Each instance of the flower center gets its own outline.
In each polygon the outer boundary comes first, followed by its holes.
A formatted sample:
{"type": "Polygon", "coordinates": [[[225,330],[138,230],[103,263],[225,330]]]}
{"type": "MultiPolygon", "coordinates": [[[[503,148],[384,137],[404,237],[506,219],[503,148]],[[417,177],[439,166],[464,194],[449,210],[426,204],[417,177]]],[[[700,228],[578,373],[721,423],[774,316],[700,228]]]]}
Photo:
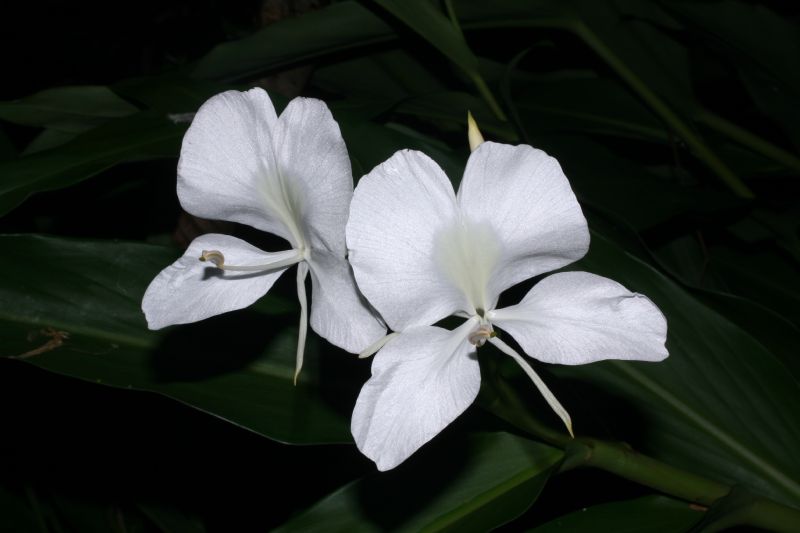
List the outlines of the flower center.
{"type": "Polygon", "coordinates": [[[470,333],[468,339],[470,343],[477,347],[483,346],[487,340],[496,337],[496,333],[493,329],[491,324],[487,322],[482,322],[477,329],[470,333]]]}
{"type": "Polygon", "coordinates": [[[454,224],[442,231],[436,236],[435,257],[438,266],[448,279],[465,295],[468,309],[463,310],[470,315],[478,315],[478,309],[493,309],[495,296],[489,294],[489,283],[501,256],[501,243],[490,224],[479,222],[474,222],[463,217],[454,224]]]}
{"type": "Polygon", "coordinates": [[[297,247],[304,247],[306,240],[302,229],[303,211],[303,202],[304,194],[296,180],[287,179],[281,172],[280,166],[273,171],[268,171],[268,166],[264,165],[264,177],[259,183],[259,189],[268,212],[277,216],[280,221],[288,231],[292,244],[297,247]]]}

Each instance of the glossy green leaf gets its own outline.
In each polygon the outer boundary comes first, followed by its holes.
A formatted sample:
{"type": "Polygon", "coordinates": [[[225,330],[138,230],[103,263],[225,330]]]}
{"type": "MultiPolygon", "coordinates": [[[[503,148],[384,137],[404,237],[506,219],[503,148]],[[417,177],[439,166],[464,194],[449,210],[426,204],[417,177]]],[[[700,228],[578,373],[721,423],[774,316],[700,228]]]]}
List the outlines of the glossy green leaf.
{"type": "Polygon", "coordinates": [[[316,57],[343,51],[358,46],[374,45],[395,38],[389,26],[378,17],[356,2],[346,1],[298,17],[281,20],[243,39],[219,45],[197,63],[193,71],[195,78],[227,80],[250,76],[280,67],[310,60],[316,57]]]}
{"type": "Polygon", "coordinates": [[[522,514],[535,500],[562,457],[560,450],[506,433],[474,434],[465,440],[434,443],[394,471],[374,474],[349,484],[331,494],[283,526],[279,531],[314,531],[488,531],[522,514]]]}
{"type": "Polygon", "coordinates": [[[615,81],[601,78],[580,78],[574,79],[517,83],[513,85],[514,101],[525,121],[540,131],[575,131],[617,135],[654,142],[663,143],[669,141],[668,132],[658,118],[638,100],[615,81]]]}
{"type": "Polygon", "coordinates": [[[739,201],[729,195],[703,189],[694,184],[681,184],[677,179],[665,179],[631,160],[618,156],[608,148],[586,136],[544,134],[536,136],[535,144],[554,156],[559,160],[580,200],[585,204],[626,222],[637,231],[643,231],[665,223],[680,215],[701,215],[706,213],[723,212],[739,205],[739,201]]]}
{"type": "Polygon", "coordinates": [[[414,95],[431,93],[445,90],[445,85],[431,72],[408,53],[399,50],[390,51],[347,60],[331,64],[322,65],[313,72],[312,79],[313,85],[327,92],[353,99],[357,98],[369,101],[376,99],[386,100],[390,105],[414,95]]]}
{"type": "Polygon", "coordinates": [[[781,16],[763,5],[731,0],[722,0],[712,4],[684,2],[661,2],[665,9],[684,21],[695,26],[710,44],[719,45],[720,43],[738,58],[744,68],[752,69],[756,66],[791,90],[795,98],[800,97],[800,74],[795,67],[800,59],[800,35],[794,22],[781,16]],[[764,35],[769,35],[770,39],[765,39],[764,35]]]}
{"type": "Polygon", "coordinates": [[[0,215],[11,210],[33,193],[66,187],[121,163],[166,158],[177,157],[186,124],[176,124],[162,114],[141,112],[131,116],[111,121],[79,136],[55,149],[37,153],[0,163],[0,173],[3,177],[0,187],[0,215]]]}
{"type": "Polygon", "coordinates": [[[592,506],[560,517],[545,524],[532,529],[531,533],[546,533],[588,531],[612,531],[616,533],[671,533],[689,530],[695,523],[702,519],[705,513],[687,503],[661,496],[647,496],[641,498],[592,506]]]}
{"type": "Polygon", "coordinates": [[[428,41],[437,49],[467,73],[472,74],[477,74],[477,59],[472,53],[458,28],[445,15],[435,4],[426,0],[372,0],[377,4],[397,18],[424,39],[428,41]]]}
{"type": "Polygon", "coordinates": [[[19,100],[0,102],[0,119],[27,126],[44,127],[64,132],[79,133],[97,125],[108,119],[128,116],[137,112],[137,108],[121,98],[106,86],[70,86],[60,88],[48,89],[19,100]]]}
{"type": "Polygon", "coordinates": [[[276,440],[298,443],[349,442],[349,410],[354,400],[348,380],[357,378],[352,357],[338,352],[320,353],[318,339],[310,338],[306,354],[307,363],[297,388],[292,383],[296,342],[296,313],[275,315],[288,307],[282,299],[268,295],[258,309],[224,315],[201,323],[156,332],[147,330],[140,305],[144,290],[154,276],[175,259],[175,251],[162,247],[134,243],[91,242],[32,236],[0,236],[5,260],[0,267],[0,341],[5,356],[15,356],[43,368],[106,385],[153,391],[164,394],[276,440]],[[340,367],[343,375],[312,387],[318,372],[340,367]]]}
{"type": "MultiPolygon", "coordinates": [[[[653,269],[595,234],[589,255],[576,266],[609,277],[652,299],[667,317],[669,332],[667,345],[671,356],[663,362],[655,364],[610,361],[580,367],[552,367],[559,375],[595,384],[608,394],[626,399],[628,413],[617,411],[611,416],[642,420],[640,426],[624,425],[627,434],[619,437],[640,446],[643,451],[671,464],[730,483],[741,483],[756,492],[783,502],[796,505],[800,502],[800,469],[793,459],[793,450],[800,437],[800,422],[795,415],[800,409],[800,379],[784,363],[750,335],[722,316],[703,305],[653,269]]],[[[575,421],[576,430],[580,432],[580,421],[575,421]]]]}

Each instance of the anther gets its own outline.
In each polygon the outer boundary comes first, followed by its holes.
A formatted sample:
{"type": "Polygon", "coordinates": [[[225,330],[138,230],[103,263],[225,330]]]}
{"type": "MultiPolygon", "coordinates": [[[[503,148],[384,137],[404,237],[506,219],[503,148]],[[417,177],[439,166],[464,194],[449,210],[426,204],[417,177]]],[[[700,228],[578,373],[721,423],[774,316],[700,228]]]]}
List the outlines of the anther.
{"type": "Polygon", "coordinates": [[[496,332],[492,329],[490,325],[481,325],[478,329],[471,333],[468,339],[470,343],[477,347],[480,347],[484,345],[486,341],[490,338],[496,337],[496,332]]]}
{"type": "Polygon", "coordinates": [[[208,261],[212,263],[218,268],[222,269],[224,266],[224,255],[220,252],[216,250],[203,250],[201,255],[199,258],[200,261],[204,262],[208,261]]]}

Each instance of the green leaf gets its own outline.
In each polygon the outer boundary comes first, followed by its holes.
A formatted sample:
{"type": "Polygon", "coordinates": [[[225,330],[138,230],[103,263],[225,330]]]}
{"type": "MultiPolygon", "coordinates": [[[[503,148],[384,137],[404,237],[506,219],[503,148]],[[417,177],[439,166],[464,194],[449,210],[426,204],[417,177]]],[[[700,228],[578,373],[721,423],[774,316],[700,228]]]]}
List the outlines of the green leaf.
{"type": "Polygon", "coordinates": [[[459,29],[433,3],[426,0],[372,0],[377,4],[396,17],[420,36],[429,42],[446,57],[469,74],[477,74],[478,61],[470,50],[459,29]]]}
{"type": "Polygon", "coordinates": [[[579,78],[577,79],[541,80],[513,85],[514,100],[525,121],[540,131],[574,131],[616,135],[663,144],[669,141],[668,132],[658,118],[630,93],[613,80],[597,78],[579,78]]]}
{"type": "Polygon", "coordinates": [[[344,486],[287,523],[279,531],[483,531],[488,531],[520,515],[533,503],[564,454],[559,450],[506,433],[473,434],[465,441],[432,443],[425,452],[417,455],[394,471],[374,474],[344,486]]]}
{"type": "Polygon", "coordinates": [[[400,20],[420,36],[429,42],[445,56],[464,71],[498,119],[505,121],[505,116],[482,77],[478,69],[478,61],[468,46],[452,8],[452,4],[449,0],[446,4],[450,10],[451,21],[428,0],[372,0],[400,20]]]}
{"type": "Polygon", "coordinates": [[[763,5],[754,4],[738,1],[722,0],[712,4],[700,2],[660,2],[665,9],[680,19],[695,26],[708,43],[713,46],[723,45],[736,59],[736,63],[749,70],[759,69],[792,92],[794,98],[800,97],[800,75],[796,67],[800,58],[800,36],[795,23],[789,19],[782,17],[763,5]],[[769,35],[769,39],[765,39],[764,35],[769,35]]]}
{"type": "Polygon", "coordinates": [[[12,159],[17,156],[17,150],[12,141],[4,129],[0,128],[0,161],[12,159]]]}
{"type": "Polygon", "coordinates": [[[327,92],[341,95],[350,99],[358,98],[369,101],[377,99],[384,100],[390,105],[414,95],[446,90],[444,84],[435,77],[433,73],[409,54],[400,50],[392,50],[384,53],[378,53],[330,64],[322,65],[313,72],[312,79],[313,85],[327,92]]]}
{"type": "MultiPolygon", "coordinates": [[[[575,267],[613,278],[632,290],[645,294],[655,302],[667,317],[669,359],[657,364],[611,361],[576,367],[550,367],[561,376],[593,384],[610,395],[623,398],[628,406],[625,411],[618,405],[608,422],[613,424],[615,418],[641,421],[623,426],[627,434],[619,436],[660,460],[729,483],[740,483],[763,495],[795,506],[800,500],[800,466],[791,458],[800,436],[800,422],[795,415],[800,409],[800,379],[781,360],[750,335],[722,316],[702,304],[647,265],[630,256],[608,241],[594,233],[590,254],[575,267]]],[[[575,419],[575,427],[580,433],[580,421],[575,419]]]]}
{"type": "Polygon", "coordinates": [[[687,503],[662,496],[647,496],[641,498],[592,506],[560,517],[533,529],[530,533],[546,533],[587,531],[612,531],[616,533],[669,533],[686,531],[703,518],[704,513],[699,509],[687,503]]]}
{"type": "MultiPolygon", "coordinates": [[[[15,356],[45,369],[103,384],[158,392],[274,439],[294,443],[349,442],[349,411],[352,407],[352,381],[365,366],[338,352],[319,353],[320,342],[314,337],[309,339],[304,370],[297,388],[292,383],[296,342],[296,313],[288,317],[251,310],[229,314],[192,325],[155,332],[147,329],[140,307],[143,292],[154,276],[176,258],[173,249],[141,244],[81,241],[34,236],[1,236],[0,245],[5,252],[0,272],[4,282],[0,287],[0,342],[5,356],[15,356]],[[310,387],[321,371],[340,376],[310,387]]],[[[288,308],[282,299],[268,296],[257,308],[280,311],[288,308]]]]}
{"type": "Polygon", "coordinates": [[[228,80],[252,76],[276,68],[307,61],[323,55],[338,53],[359,46],[375,45],[396,38],[388,25],[364,7],[354,2],[346,1],[298,17],[281,20],[245,38],[220,45],[198,61],[193,71],[193,77],[205,79],[228,80]]]}
{"type": "Polygon", "coordinates": [[[55,149],[37,153],[0,163],[0,175],[4,176],[0,188],[0,215],[7,213],[33,193],[66,187],[95,175],[120,163],[178,157],[180,143],[187,124],[176,124],[160,113],[141,112],[132,116],[114,120],[81,135],[55,149]]]}
{"type": "Polygon", "coordinates": [[[66,133],[80,133],[98,125],[109,119],[128,116],[138,112],[137,108],[121,98],[106,86],[70,86],[60,88],[48,89],[19,100],[0,102],[0,119],[27,126],[43,127],[66,133]]]}
{"type": "Polygon", "coordinates": [[[618,220],[622,220],[638,231],[644,231],[669,222],[680,216],[704,215],[723,212],[740,205],[740,201],[728,194],[717,193],[692,184],[681,184],[675,179],[665,179],[630,160],[619,156],[601,144],[585,136],[550,134],[536,137],[536,145],[558,158],[580,201],[618,220]]]}

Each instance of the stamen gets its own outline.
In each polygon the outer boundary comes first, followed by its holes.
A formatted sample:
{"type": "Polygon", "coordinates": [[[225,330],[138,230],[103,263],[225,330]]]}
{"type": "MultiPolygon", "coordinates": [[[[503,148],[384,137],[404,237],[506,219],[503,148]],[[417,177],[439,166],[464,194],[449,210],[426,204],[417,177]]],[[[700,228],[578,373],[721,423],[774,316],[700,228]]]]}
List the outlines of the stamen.
{"type": "Polygon", "coordinates": [[[555,413],[561,418],[572,438],[574,438],[572,426],[571,418],[566,410],[555,397],[553,394],[524,358],[499,338],[493,337],[488,340],[504,353],[510,356],[520,365],[523,370],[533,382],[555,413]]]}
{"type": "Polygon", "coordinates": [[[468,338],[469,342],[477,347],[483,346],[488,339],[496,337],[496,332],[492,328],[491,324],[481,324],[478,329],[471,333],[468,338]]]}
{"type": "Polygon", "coordinates": [[[307,298],[305,284],[305,279],[309,270],[308,263],[303,262],[298,265],[297,274],[297,289],[299,302],[301,307],[297,350],[296,355],[296,366],[294,378],[294,385],[296,385],[298,377],[303,365],[304,357],[304,351],[308,327],[307,298]]]}
{"type": "Polygon", "coordinates": [[[303,250],[294,249],[281,252],[267,254],[272,257],[272,260],[266,263],[258,265],[231,265],[225,264],[225,258],[222,252],[215,250],[203,250],[199,260],[203,262],[207,261],[213,263],[216,268],[227,271],[258,272],[283,268],[296,264],[304,260],[303,250]]]}
{"type": "Polygon", "coordinates": [[[213,263],[216,267],[221,269],[224,268],[224,255],[220,252],[216,250],[203,250],[199,260],[203,262],[209,261],[213,263]]]}

